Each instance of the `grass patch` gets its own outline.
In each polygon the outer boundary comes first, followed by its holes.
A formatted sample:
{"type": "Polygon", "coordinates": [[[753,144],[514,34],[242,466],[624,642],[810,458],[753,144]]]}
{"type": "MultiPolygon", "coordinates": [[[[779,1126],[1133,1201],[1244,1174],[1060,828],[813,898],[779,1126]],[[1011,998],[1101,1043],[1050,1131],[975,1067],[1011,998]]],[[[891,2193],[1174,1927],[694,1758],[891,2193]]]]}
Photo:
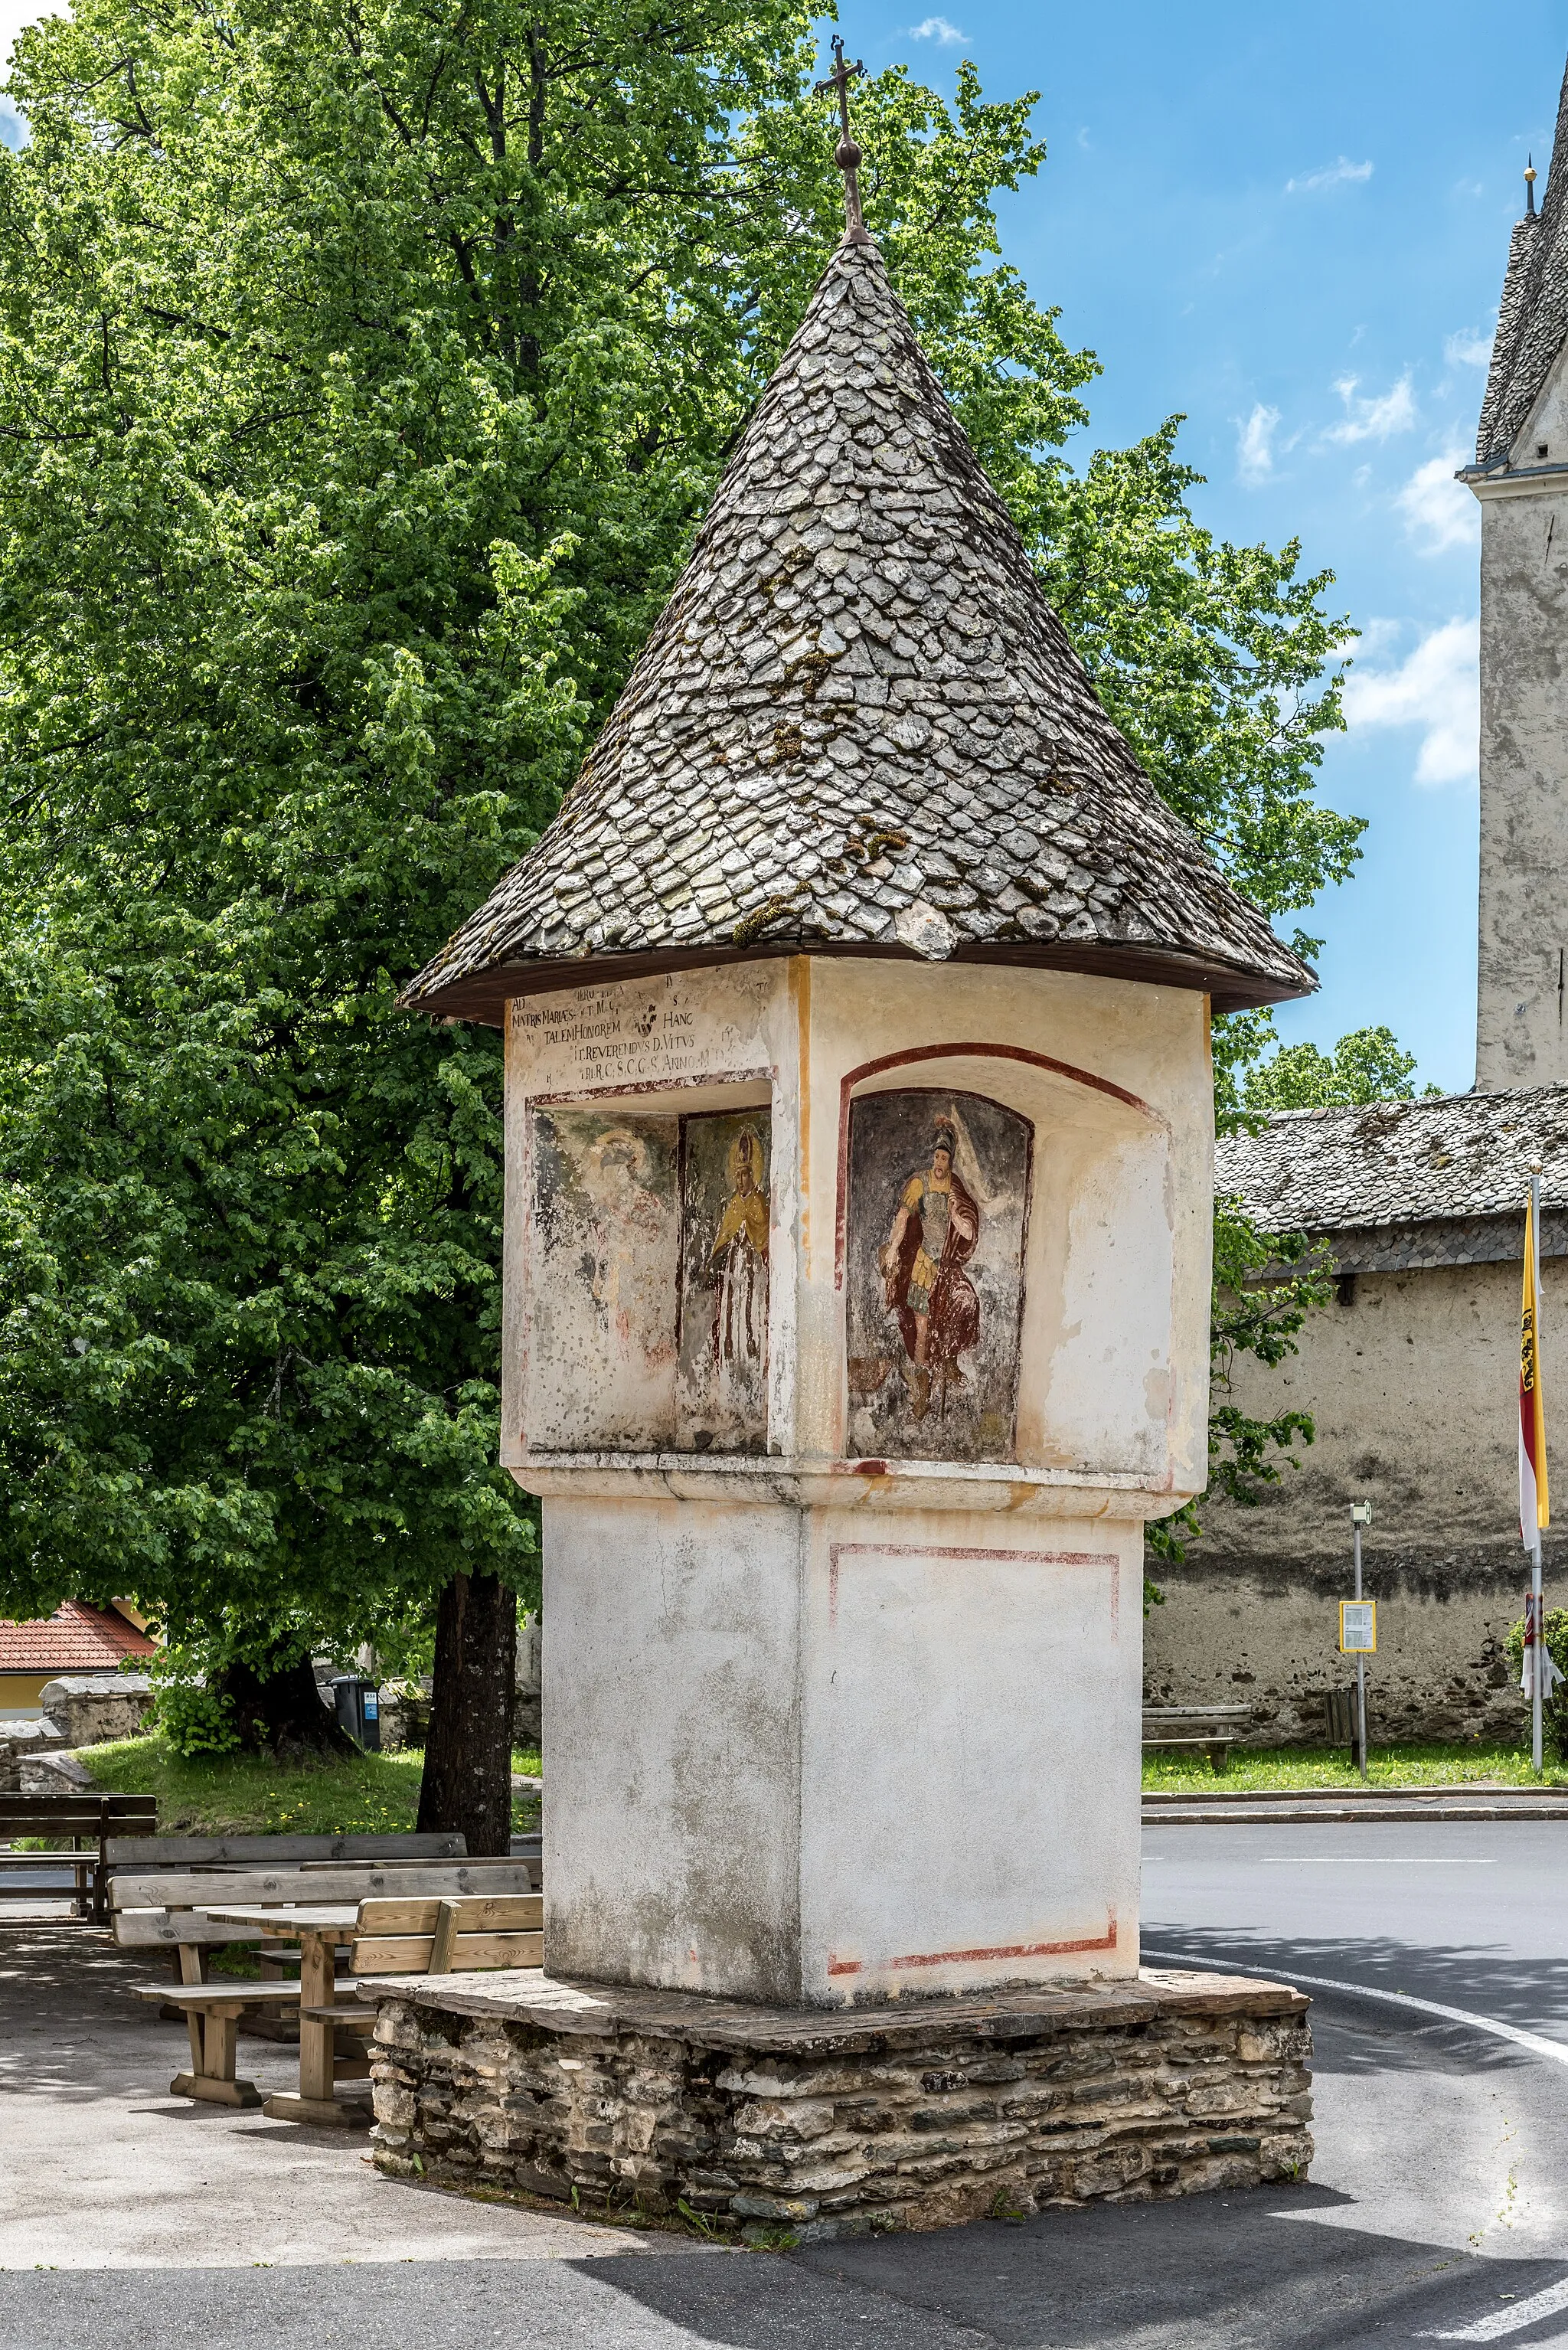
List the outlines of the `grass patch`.
{"type": "MultiPolygon", "coordinates": [[[[284,1768],[270,1761],[236,1754],[182,1759],[157,1733],[83,1749],[78,1755],[99,1786],[109,1792],[154,1794],[158,1799],[160,1834],[389,1835],[414,1831],[424,1756],[421,1750],[339,1757],[298,1768],[284,1768]]],[[[521,1834],[537,1826],[538,1802],[520,1799],[514,1806],[514,1831],[521,1834]]],[[[540,1766],[537,1753],[514,1753],[514,1770],[536,1776],[540,1766]]]]}
{"type": "MultiPolygon", "coordinates": [[[[1279,1791],[1316,1787],[1352,1790],[1362,1784],[1359,1773],[1344,1751],[1304,1747],[1246,1748],[1231,1747],[1229,1769],[1215,1773],[1204,1754],[1145,1754],[1142,1777],[1145,1792],[1179,1793],[1258,1790],[1279,1791]]],[[[1532,1773],[1527,1745],[1474,1740],[1457,1743],[1414,1742],[1368,1746],[1368,1784],[1380,1787],[1434,1787],[1486,1782],[1512,1785],[1568,1785],[1568,1764],[1548,1759],[1541,1781],[1532,1773]]]]}

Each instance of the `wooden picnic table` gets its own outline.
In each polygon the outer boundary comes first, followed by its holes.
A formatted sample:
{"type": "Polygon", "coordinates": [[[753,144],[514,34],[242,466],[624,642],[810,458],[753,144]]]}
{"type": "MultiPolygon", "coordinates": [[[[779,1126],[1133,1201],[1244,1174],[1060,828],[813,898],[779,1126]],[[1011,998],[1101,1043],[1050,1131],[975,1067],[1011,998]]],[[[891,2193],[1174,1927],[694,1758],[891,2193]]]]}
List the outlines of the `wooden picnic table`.
{"type": "MultiPolygon", "coordinates": [[[[297,1940],[300,1947],[299,2044],[299,2092],[277,2094],[265,2100],[263,2111],[272,2117],[337,2126],[360,2126],[369,2116],[363,2102],[339,2100],[334,2092],[337,2080],[369,2077],[368,2059],[338,2055],[337,2048],[335,1949],[356,1939],[359,1904],[354,1903],[203,1905],[201,1912],[215,1923],[250,1926],[278,1939],[297,1940]]],[[[363,2010],[344,2006],[342,2018],[362,2029],[363,2010]]]]}

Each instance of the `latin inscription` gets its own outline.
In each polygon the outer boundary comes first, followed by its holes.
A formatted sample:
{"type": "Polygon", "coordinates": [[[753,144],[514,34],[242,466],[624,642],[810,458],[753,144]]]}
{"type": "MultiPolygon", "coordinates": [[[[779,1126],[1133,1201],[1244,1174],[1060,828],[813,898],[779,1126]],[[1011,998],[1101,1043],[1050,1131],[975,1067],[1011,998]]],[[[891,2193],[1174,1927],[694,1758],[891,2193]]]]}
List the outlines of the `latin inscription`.
{"type": "Polygon", "coordinates": [[[696,1013],[678,1001],[670,981],[652,982],[645,993],[621,986],[602,991],[575,991],[567,997],[515,1003],[512,1011],[517,1036],[533,1059],[548,1063],[552,1083],[586,1088],[674,1081],[703,1072],[711,1053],[699,1046],[696,1013]]]}

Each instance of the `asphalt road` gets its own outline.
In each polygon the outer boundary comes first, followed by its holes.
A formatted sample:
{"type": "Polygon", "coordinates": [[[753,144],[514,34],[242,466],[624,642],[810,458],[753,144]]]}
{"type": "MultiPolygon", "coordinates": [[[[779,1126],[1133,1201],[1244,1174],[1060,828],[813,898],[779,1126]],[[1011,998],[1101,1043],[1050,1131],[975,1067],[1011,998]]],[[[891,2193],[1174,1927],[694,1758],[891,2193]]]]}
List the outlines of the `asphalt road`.
{"type": "MultiPolygon", "coordinates": [[[[364,2350],[472,2350],[493,2344],[515,2350],[1383,2350],[1437,2341],[1495,2343],[1504,2350],[1568,2350],[1568,1823],[1159,1828],[1146,1836],[1145,1945],[1148,1955],[1297,1978],[1314,1987],[1317,2158],[1311,2186],[1171,2204],[1059,2213],[919,2237],[806,2248],[786,2258],[678,2251],[599,2251],[589,2234],[489,2241],[485,2258],[431,2257],[428,2236],[411,2260],[344,2241],[333,2254],[258,2269],[220,2264],[91,2267],[92,2198],[86,2198],[60,2266],[0,2274],[0,2350],[137,2350],[200,2343],[204,2350],[272,2350],[276,2336],[364,2350]]],[[[0,2205],[4,2200],[5,2116],[0,2108],[0,2205]]],[[[452,2199],[411,2198],[414,2215],[452,2199]]]]}

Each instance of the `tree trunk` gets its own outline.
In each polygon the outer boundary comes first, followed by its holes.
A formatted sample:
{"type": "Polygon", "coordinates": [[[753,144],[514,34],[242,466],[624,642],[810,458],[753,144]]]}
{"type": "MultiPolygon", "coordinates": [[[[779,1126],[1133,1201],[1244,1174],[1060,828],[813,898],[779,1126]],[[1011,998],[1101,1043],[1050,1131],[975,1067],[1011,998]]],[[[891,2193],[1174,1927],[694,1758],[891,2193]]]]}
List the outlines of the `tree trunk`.
{"type": "Polygon", "coordinates": [[[439,1602],[432,1700],[418,1819],[420,1832],[462,1831],[470,1855],[505,1854],[510,1847],[512,1813],[511,1759],[515,1669],[516,1603],[514,1592],[494,1577],[458,1575],[444,1587],[439,1602]]]}
{"type": "Polygon", "coordinates": [[[265,1673],[248,1662],[232,1662],[220,1676],[219,1689],[231,1701],[234,1724],[244,1751],[271,1754],[283,1761],[314,1759],[360,1752],[320,1700],[310,1659],[298,1657],[265,1673]]]}

